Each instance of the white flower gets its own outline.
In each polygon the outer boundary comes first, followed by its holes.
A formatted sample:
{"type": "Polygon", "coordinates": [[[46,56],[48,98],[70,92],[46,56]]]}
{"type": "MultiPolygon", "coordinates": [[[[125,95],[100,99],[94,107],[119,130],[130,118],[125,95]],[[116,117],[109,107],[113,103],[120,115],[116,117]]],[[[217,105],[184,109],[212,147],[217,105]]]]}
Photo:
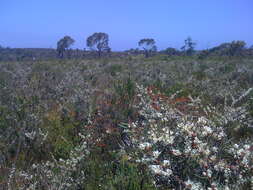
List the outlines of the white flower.
{"type": "Polygon", "coordinates": [[[214,152],[218,152],[218,148],[217,147],[213,147],[212,149],[214,152]]]}
{"type": "Polygon", "coordinates": [[[217,187],[217,184],[214,182],[213,181],[211,185],[213,188],[217,187]]]}
{"type": "Polygon", "coordinates": [[[246,144],[246,145],[243,146],[243,148],[247,150],[250,149],[250,146],[246,144]]]}
{"type": "Polygon", "coordinates": [[[203,143],[197,138],[199,137],[196,137],[193,142],[196,144],[198,144],[203,143]]]}
{"type": "Polygon", "coordinates": [[[32,167],[34,169],[36,169],[37,165],[35,164],[33,164],[32,167]]]}
{"type": "Polygon", "coordinates": [[[206,126],[203,127],[203,128],[207,134],[211,134],[213,131],[210,127],[206,126]]]}
{"type": "Polygon", "coordinates": [[[163,165],[165,166],[169,166],[170,165],[170,161],[168,160],[163,160],[163,165]]]}
{"type": "Polygon", "coordinates": [[[182,153],[178,150],[174,150],[176,149],[172,150],[172,153],[176,156],[180,156],[181,154],[182,153]]]}
{"type": "Polygon", "coordinates": [[[168,175],[172,175],[173,173],[171,169],[166,169],[167,176],[168,175]]]}
{"type": "Polygon", "coordinates": [[[162,114],[158,112],[156,113],[156,117],[161,118],[162,118],[162,114]]]}
{"type": "Polygon", "coordinates": [[[187,188],[188,188],[192,190],[202,190],[203,188],[201,184],[202,183],[197,183],[193,181],[192,182],[189,178],[186,182],[184,182],[187,188]]]}
{"type": "Polygon", "coordinates": [[[26,134],[25,132],[25,136],[30,139],[33,140],[35,139],[36,133],[35,131],[30,132],[32,133],[27,132],[26,134]]]}
{"type": "Polygon", "coordinates": [[[226,136],[224,132],[225,131],[221,131],[217,136],[217,139],[220,140],[224,137],[226,136]]]}
{"type": "Polygon", "coordinates": [[[143,150],[147,148],[150,148],[152,145],[150,143],[147,142],[139,144],[139,148],[143,150]]]}
{"type": "Polygon", "coordinates": [[[238,144],[234,144],[234,148],[237,149],[239,148],[239,145],[238,144]]]}
{"type": "Polygon", "coordinates": [[[172,170],[168,169],[165,170],[167,171],[161,171],[160,174],[165,176],[169,176],[173,174],[172,170]]]}
{"type": "Polygon", "coordinates": [[[210,154],[210,150],[209,149],[205,149],[204,152],[207,156],[208,155],[210,154]]]}
{"type": "Polygon", "coordinates": [[[212,175],[212,172],[209,168],[207,171],[207,175],[210,179],[212,175]]]}
{"type": "Polygon", "coordinates": [[[198,119],[197,123],[202,124],[206,124],[207,122],[206,118],[202,117],[198,118],[198,119]]]}
{"type": "Polygon", "coordinates": [[[152,171],[152,172],[156,174],[160,174],[161,172],[161,166],[159,165],[150,165],[149,167],[152,171]]]}
{"type": "Polygon", "coordinates": [[[240,149],[237,151],[238,155],[242,155],[244,153],[244,149],[240,149]]]}
{"type": "Polygon", "coordinates": [[[192,187],[193,183],[189,178],[186,182],[184,182],[187,187],[192,187]]]}
{"type": "Polygon", "coordinates": [[[158,151],[153,151],[153,155],[156,159],[160,154],[160,152],[158,151]]]}
{"type": "Polygon", "coordinates": [[[216,156],[214,155],[213,154],[210,158],[211,161],[215,161],[216,160],[216,156]]]}

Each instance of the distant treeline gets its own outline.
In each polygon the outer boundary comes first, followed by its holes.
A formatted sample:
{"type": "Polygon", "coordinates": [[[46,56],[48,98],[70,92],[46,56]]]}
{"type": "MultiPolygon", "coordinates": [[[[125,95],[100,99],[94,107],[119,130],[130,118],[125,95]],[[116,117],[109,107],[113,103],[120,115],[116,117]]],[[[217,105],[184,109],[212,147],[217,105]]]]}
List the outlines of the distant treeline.
{"type": "Polygon", "coordinates": [[[108,34],[104,33],[95,33],[88,37],[86,43],[88,49],[72,49],[70,48],[74,43],[76,41],[69,36],[65,36],[57,42],[57,49],[49,48],[10,48],[0,47],[0,61],[15,61],[36,60],[61,59],[79,59],[86,58],[109,57],[125,57],[133,55],[142,55],[142,54],[146,57],[157,55],[178,56],[196,56],[201,59],[212,56],[253,56],[253,46],[247,47],[245,41],[234,41],[227,43],[223,43],[218,46],[209,49],[201,50],[195,50],[196,44],[189,36],[184,42],[184,45],[179,49],[174,48],[170,47],[164,50],[158,51],[155,40],[151,38],[147,38],[141,39],[138,43],[138,48],[133,48],[125,51],[117,52],[113,52],[109,46],[109,38],[108,34]]]}

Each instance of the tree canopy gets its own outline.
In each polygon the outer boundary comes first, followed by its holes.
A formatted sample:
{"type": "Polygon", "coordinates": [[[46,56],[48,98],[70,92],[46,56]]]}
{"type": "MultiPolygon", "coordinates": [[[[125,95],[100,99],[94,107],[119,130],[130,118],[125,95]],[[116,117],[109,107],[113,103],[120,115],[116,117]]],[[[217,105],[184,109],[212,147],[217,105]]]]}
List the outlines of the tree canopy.
{"type": "Polygon", "coordinates": [[[218,46],[213,48],[209,50],[210,53],[221,56],[241,56],[246,48],[246,43],[243,41],[241,41],[237,40],[239,41],[233,41],[230,43],[223,43],[218,46]]]}
{"type": "Polygon", "coordinates": [[[233,56],[237,55],[237,56],[242,54],[243,49],[245,48],[246,44],[244,41],[232,41],[231,45],[230,43],[230,49],[229,47],[230,51],[230,55],[233,56]]]}
{"type": "Polygon", "coordinates": [[[183,42],[185,43],[184,46],[180,47],[182,48],[180,49],[186,53],[186,55],[190,56],[193,55],[196,44],[195,41],[194,43],[191,37],[189,37],[183,42]]]}
{"type": "Polygon", "coordinates": [[[165,53],[168,55],[172,56],[176,55],[180,55],[180,51],[177,50],[177,49],[169,47],[170,48],[165,49],[164,52],[165,53]]]}
{"type": "Polygon", "coordinates": [[[110,51],[109,42],[109,38],[108,34],[100,32],[99,33],[95,33],[87,38],[86,45],[92,50],[94,50],[98,52],[98,56],[101,57],[102,52],[106,52],[110,51]]]}
{"type": "Polygon", "coordinates": [[[143,38],[145,39],[141,39],[138,43],[139,46],[142,47],[145,52],[145,56],[148,57],[149,57],[151,53],[157,50],[157,48],[155,44],[155,40],[151,38],[143,38]]]}
{"type": "Polygon", "coordinates": [[[57,42],[57,48],[58,56],[62,58],[64,54],[64,51],[68,49],[70,46],[74,44],[75,40],[73,39],[69,36],[66,36],[64,37],[57,42]]]}

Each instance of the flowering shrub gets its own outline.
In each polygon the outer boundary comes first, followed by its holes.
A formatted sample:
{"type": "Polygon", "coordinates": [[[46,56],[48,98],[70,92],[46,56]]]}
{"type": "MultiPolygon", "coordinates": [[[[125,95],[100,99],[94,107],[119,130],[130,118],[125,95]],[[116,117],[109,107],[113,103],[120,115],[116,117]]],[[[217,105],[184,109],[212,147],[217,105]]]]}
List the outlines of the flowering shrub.
{"type": "Polygon", "coordinates": [[[159,61],[154,58],[145,61],[138,58],[123,60],[108,60],[104,63],[89,60],[78,63],[68,62],[26,63],[0,64],[0,189],[132,189],[153,189],[248,189],[253,186],[253,138],[252,99],[252,82],[250,78],[252,71],[251,60],[244,60],[239,65],[232,60],[227,61],[226,65],[233,63],[231,68],[212,61],[203,63],[199,63],[192,60],[184,60],[179,58],[168,63],[168,59],[159,61]],[[121,67],[119,61],[125,62],[121,67]],[[103,72],[109,70],[109,75],[103,72]]]}
{"type": "MultiPolygon", "coordinates": [[[[156,177],[156,184],[159,186],[168,186],[172,188],[176,188],[180,186],[183,188],[202,189],[208,188],[213,189],[237,189],[246,182],[250,181],[253,174],[253,143],[250,138],[242,140],[239,144],[235,144],[233,138],[228,138],[223,123],[214,122],[205,115],[200,117],[187,115],[178,115],[176,108],[177,106],[173,109],[172,105],[160,98],[155,101],[151,101],[155,94],[142,87],[139,87],[140,107],[140,114],[145,118],[141,122],[137,121],[129,124],[129,126],[134,132],[131,138],[141,151],[140,156],[136,161],[148,164],[150,169],[156,177]],[[157,104],[161,109],[155,109],[153,104],[157,104]]],[[[189,102],[189,104],[194,104],[194,102],[189,102]]]]}

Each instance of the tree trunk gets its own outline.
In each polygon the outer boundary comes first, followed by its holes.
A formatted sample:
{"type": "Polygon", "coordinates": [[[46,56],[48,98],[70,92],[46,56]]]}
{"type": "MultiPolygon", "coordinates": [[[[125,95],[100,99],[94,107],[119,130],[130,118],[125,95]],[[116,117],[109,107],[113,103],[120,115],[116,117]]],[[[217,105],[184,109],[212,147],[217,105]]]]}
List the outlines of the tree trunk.
{"type": "Polygon", "coordinates": [[[149,57],[149,53],[148,50],[145,50],[145,58],[148,58],[149,57]]]}
{"type": "Polygon", "coordinates": [[[98,55],[100,59],[101,56],[101,50],[98,50],[98,55]]]}

